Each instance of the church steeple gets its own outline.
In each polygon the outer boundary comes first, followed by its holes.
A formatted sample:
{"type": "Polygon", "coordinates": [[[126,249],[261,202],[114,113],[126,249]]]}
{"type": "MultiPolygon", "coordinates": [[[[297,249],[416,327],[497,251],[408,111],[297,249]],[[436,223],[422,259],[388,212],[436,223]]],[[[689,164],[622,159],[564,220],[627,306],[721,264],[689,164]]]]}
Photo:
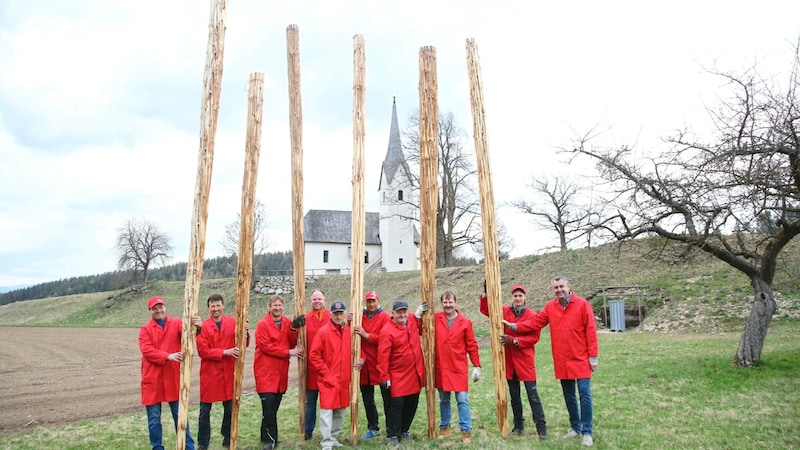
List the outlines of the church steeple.
{"type": "MultiPolygon", "coordinates": [[[[382,165],[382,170],[387,183],[391,184],[399,168],[405,172],[405,174],[410,180],[410,171],[404,156],[397,117],[396,98],[393,98],[392,115],[391,120],[389,141],[386,156],[382,165]]],[[[379,185],[379,190],[382,188],[379,185]]]]}

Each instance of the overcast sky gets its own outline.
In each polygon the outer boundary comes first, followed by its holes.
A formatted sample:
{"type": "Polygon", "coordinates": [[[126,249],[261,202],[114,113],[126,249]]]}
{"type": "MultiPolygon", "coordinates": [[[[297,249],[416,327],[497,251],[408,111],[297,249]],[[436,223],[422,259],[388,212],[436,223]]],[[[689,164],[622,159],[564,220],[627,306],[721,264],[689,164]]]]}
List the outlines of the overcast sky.
{"type": "MultiPolygon", "coordinates": [[[[366,210],[376,212],[379,170],[387,148],[392,99],[396,95],[401,128],[418,105],[418,53],[421,46],[435,46],[437,54],[440,112],[452,111],[473,144],[464,40],[475,37],[481,60],[495,198],[498,203],[519,199],[531,192],[526,186],[533,174],[583,175],[579,165],[566,165],[556,150],[596,125],[607,142],[653,149],[670,131],[705,121],[704,107],[716,104],[723,81],[706,73],[709,68],[738,71],[757,63],[762,71],[781,77],[789,70],[794,43],[800,35],[800,1],[549,2],[484,1],[295,1],[231,0],[228,6],[222,94],[213,168],[205,257],[222,256],[220,242],[225,228],[240,213],[249,73],[264,72],[266,79],[261,154],[256,197],[267,206],[272,251],[291,250],[290,151],[285,27],[299,25],[304,131],[304,209],[351,209],[353,35],[362,34],[366,41],[366,210]]],[[[173,239],[174,262],[187,261],[199,145],[200,103],[208,36],[209,2],[205,0],[5,0],[0,3],[0,286],[24,285],[116,270],[115,236],[127,219],[150,220],[173,239]]],[[[528,217],[502,207],[497,213],[516,243],[512,256],[531,254],[556,243],[556,235],[537,232],[528,217]]]]}

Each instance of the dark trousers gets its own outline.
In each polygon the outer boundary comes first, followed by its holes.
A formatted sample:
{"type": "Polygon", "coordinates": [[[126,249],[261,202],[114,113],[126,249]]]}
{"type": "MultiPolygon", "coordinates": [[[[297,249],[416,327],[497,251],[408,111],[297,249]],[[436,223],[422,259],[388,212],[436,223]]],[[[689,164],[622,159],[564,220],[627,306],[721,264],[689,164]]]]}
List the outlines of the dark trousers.
{"type": "Polygon", "coordinates": [[[396,437],[400,439],[402,434],[408,432],[412,423],[417,409],[419,398],[419,393],[398,397],[392,396],[389,403],[389,407],[386,413],[386,419],[387,437],[396,437]]]}
{"type": "Polygon", "coordinates": [[[305,412],[305,435],[306,439],[310,438],[315,428],[316,420],[316,407],[319,394],[319,390],[306,389],[305,412]]]}
{"type": "MultiPolygon", "coordinates": [[[[374,386],[370,384],[360,384],[360,390],[362,397],[362,401],[365,411],[368,423],[368,430],[376,431],[376,432],[380,430],[378,413],[374,393],[374,386]]],[[[380,387],[381,395],[383,399],[383,403],[384,417],[388,419],[388,410],[391,400],[391,396],[388,389],[380,387]]],[[[388,422],[386,426],[388,430],[388,422]]]]}
{"type": "MultiPolygon", "coordinates": [[[[546,434],[546,423],[544,410],[538,394],[535,381],[524,381],[527,396],[537,430],[538,434],[546,434]]],[[[522,408],[520,388],[520,382],[515,373],[513,378],[507,381],[511,400],[514,428],[524,430],[524,418],[522,408]]]]}
{"type": "MultiPolygon", "coordinates": [[[[210,414],[213,404],[201,402],[200,404],[198,430],[198,446],[208,447],[210,440],[210,414]]],[[[221,402],[223,406],[223,418],[220,432],[223,438],[222,442],[223,446],[229,444],[230,439],[232,404],[232,400],[221,402]]]]}
{"type": "Polygon", "coordinates": [[[284,393],[259,393],[262,407],[262,418],[260,434],[260,439],[262,443],[269,443],[276,444],[279,442],[278,435],[277,413],[284,393]]]}

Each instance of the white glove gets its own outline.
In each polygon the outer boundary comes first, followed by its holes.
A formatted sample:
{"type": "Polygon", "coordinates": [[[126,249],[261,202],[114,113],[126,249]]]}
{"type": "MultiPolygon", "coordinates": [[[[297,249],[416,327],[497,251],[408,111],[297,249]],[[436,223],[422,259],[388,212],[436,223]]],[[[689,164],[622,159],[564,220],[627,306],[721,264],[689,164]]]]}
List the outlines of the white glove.
{"type": "Polygon", "coordinates": [[[424,312],[429,310],[429,305],[426,303],[421,303],[417,308],[414,314],[417,319],[421,319],[424,312]]]}
{"type": "Polygon", "coordinates": [[[479,367],[474,367],[473,369],[472,376],[472,380],[475,382],[479,381],[481,378],[481,368],[479,367]]]}

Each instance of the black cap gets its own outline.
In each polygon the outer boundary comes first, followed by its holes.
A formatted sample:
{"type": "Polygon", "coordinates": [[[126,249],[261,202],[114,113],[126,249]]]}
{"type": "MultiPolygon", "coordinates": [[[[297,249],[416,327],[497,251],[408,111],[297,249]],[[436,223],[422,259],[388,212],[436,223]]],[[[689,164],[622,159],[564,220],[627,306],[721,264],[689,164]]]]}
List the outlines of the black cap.
{"type": "Polygon", "coordinates": [[[392,310],[395,311],[403,309],[408,309],[408,304],[406,301],[402,300],[396,300],[393,304],[392,310]]]}
{"type": "Polygon", "coordinates": [[[332,313],[335,312],[345,312],[346,310],[344,303],[337,301],[331,305],[330,310],[332,313]]]}

